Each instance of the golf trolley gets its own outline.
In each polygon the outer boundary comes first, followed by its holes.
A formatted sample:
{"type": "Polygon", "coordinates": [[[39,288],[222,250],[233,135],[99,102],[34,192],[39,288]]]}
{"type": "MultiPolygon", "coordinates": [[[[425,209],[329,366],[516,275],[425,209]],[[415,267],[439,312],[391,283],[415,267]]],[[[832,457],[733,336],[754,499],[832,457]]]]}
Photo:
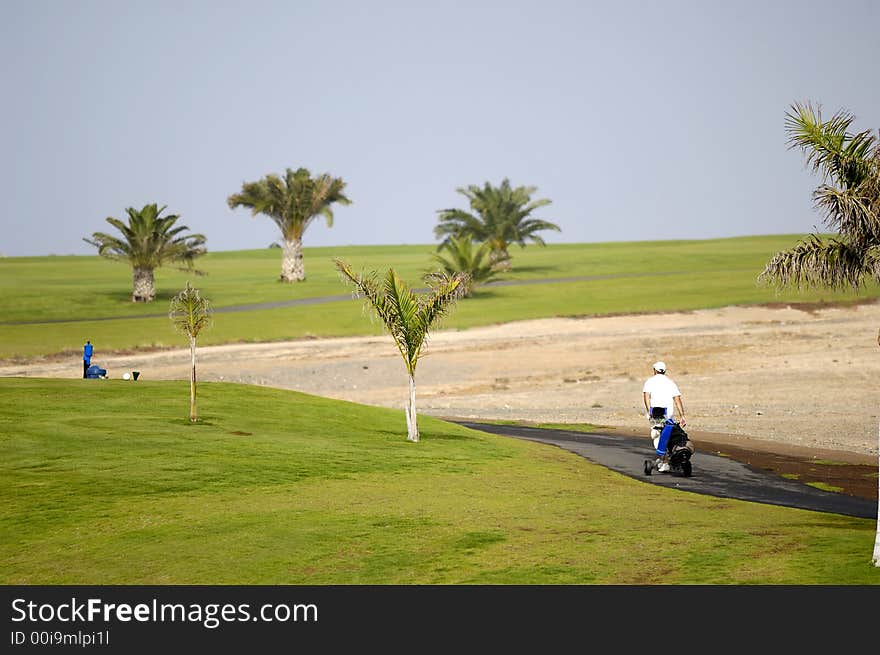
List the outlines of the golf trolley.
{"type": "Polygon", "coordinates": [[[669,455],[666,462],[669,466],[668,472],[690,478],[692,471],[691,458],[694,452],[694,447],[687,434],[676,421],[665,416],[665,408],[652,408],[652,429],[661,428],[660,436],[656,448],[656,459],[649,459],[644,461],[644,474],[650,476],[655,470],[659,470],[663,455],[669,455]]]}

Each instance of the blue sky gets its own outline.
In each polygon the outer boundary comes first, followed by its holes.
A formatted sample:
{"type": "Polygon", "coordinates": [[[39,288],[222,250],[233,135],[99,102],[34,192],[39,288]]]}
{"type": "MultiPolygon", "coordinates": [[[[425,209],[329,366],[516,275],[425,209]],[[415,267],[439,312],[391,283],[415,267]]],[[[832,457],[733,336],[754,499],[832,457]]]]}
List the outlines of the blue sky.
{"type": "Polygon", "coordinates": [[[802,155],[787,148],[783,116],[793,101],[820,103],[827,115],[844,107],[857,115],[857,129],[880,128],[880,87],[878,83],[880,3],[871,1],[811,2],[565,2],[561,1],[307,2],[288,1],[180,2],[1,0],[0,63],[4,93],[0,109],[2,220],[0,252],[6,255],[94,254],[82,237],[110,228],[103,219],[155,201],[182,217],[180,222],[207,236],[211,251],[266,247],[278,237],[271,220],[228,208],[225,199],[245,182],[300,166],[344,178],[352,205],[338,208],[333,229],[316,222],[306,234],[305,245],[433,243],[438,208],[466,206],[456,187],[502,181],[539,187],[536,196],[554,201],[537,216],[560,224],[562,233],[545,233],[549,242],[594,242],[808,232],[821,223],[809,196],[820,181],[804,168],[802,155]]]}

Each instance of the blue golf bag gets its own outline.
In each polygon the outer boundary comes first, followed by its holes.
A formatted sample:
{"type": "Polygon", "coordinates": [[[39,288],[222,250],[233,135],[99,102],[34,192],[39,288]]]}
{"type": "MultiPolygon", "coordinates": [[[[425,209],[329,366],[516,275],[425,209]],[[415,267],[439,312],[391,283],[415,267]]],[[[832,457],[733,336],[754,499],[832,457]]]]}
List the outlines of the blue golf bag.
{"type": "Polygon", "coordinates": [[[690,460],[695,451],[694,447],[687,434],[679,424],[671,418],[665,418],[665,408],[652,408],[652,418],[656,421],[663,421],[658,441],[655,450],[656,458],[652,460],[645,460],[644,469],[645,475],[651,475],[654,469],[658,467],[664,456],[668,456],[669,472],[675,474],[679,474],[685,477],[690,477],[692,473],[692,465],[690,460]]]}
{"type": "Polygon", "coordinates": [[[90,365],[86,371],[86,379],[97,379],[106,378],[107,373],[106,369],[101,368],[96,365],[90,365]]]}

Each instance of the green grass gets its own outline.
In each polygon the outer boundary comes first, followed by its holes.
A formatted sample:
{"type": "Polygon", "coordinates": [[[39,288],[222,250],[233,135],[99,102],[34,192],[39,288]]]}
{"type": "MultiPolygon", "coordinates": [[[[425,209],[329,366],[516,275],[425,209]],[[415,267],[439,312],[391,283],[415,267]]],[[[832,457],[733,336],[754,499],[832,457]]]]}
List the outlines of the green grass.
{"type": "MultiPolygon", "coordinates": [[[[639,312],[673,311],[774,302],[843,302],[880,297],[880,288],[873,286],[859,293],[820,290],[782,293],[756,285],[756,277],[773,253],[797,243],[797,234],[689,241],[563,244],[512,250],[514,270],[505,280],[536,280],[599,275],[601,279],[542,283],[523,286],[482,287],[474,296],[461,302],[443,326],[462,328],[527,319],[639,312]]],[[[166,317],[169,300],[192,276],[170,269],[157,270],[157,301],[147,304],[130,303],[131,272],[126,266],[91,256],[0,259],[0,302],[5,310],[0,326],[0,360],[55,354],[77,355],[86,338],[96,344],[96,359],[110,351],[184,345],[166,317]],[[130,319],[95,321],[93,317],[130,319]],[[15,322],[43,322],[37,325],[18,325],[15,322]]],[[[209,274],[191,279],[216,308],[349,294],[351,289],[340,280],[331,260],[339,255],[357,269],[385,271],[391,265],[414,286],[421,286],[420,275],[429,265],[433,245],[305,248],[307,282],[295,284],[277,283],[281,255],[278,249],[209,253],[198,265],[209,274]]],[[[214,328],[202,334],[200,344],[211,344],[381,333],[381,325],[364,320],[359,301],[346,300],[335,303],[217,314],[214,328]]]]}
{"type": "Polygon", "coordinates": [[[845,490],[841,487],[840,487],[817,481],[818,482],[807,482],[806,484],[820,490],[830,492],[839,493],[845,490]]]}
{"type": "Polygon", "coordinates": [[[0,584],[326,584],[880,584],[880,571],[870,565],[875,521],[702,496],[664,488],[616,474],[561,449],[476,432],[429,417],[421,417],[422,443],[406,443],[404,413],[273,389],[220,383],[200,385],[200,423],[188,423],[188,385],[184,382],[75,381],[0,378],[0,503],[0,584]]]}
{"type": "Polygon", "coordinates": [[[539,422],[534,425],[540,428],[589,433],[594,432],[604,427],[587,423],[543,423],[539,422]]]}
{"type": "Polygon", "coordinates": [[[480,419],[479,422],[488,424],[506,426],[504,425],[512,426],[535,427],[540,428],[579,432],[592,433],[604,427],[587,423],[556,423],[532,422],[516,420],[500,419],[480,419]]]}

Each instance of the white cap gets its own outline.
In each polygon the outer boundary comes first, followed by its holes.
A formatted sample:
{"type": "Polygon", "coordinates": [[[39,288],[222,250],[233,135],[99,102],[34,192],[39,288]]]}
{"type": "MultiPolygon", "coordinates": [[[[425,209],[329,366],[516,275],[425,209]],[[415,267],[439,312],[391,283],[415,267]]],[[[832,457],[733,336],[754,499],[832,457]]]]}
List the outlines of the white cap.
{"type": "Polygon", "coordinates": [[[658,361],[653,364],[653,369],[661,373],[665,373],[666,369],[666,364],[662,361],[658,361]]]}

